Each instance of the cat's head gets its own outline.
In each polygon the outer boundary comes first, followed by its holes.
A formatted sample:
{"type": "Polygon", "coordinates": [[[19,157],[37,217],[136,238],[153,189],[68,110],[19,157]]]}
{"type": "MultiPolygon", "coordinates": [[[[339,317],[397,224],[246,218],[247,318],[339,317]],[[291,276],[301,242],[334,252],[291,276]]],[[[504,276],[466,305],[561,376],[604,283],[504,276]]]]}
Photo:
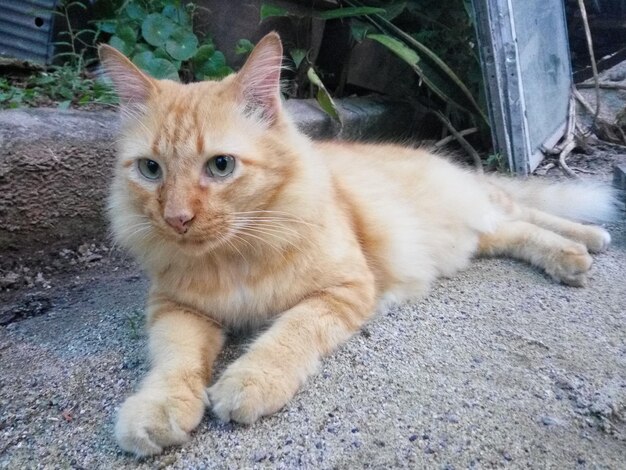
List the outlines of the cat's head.
{"type": "Polygon", "coordinates": [[[295,196],[287,194],[301,171],[300,152],[295,149],[308,142],[293,129],[282,109],[279,83],[283,47],[277,33],[270,33],[261,40],[239,72],[222,80],[183,84],[167,80],[155,80],[139,70],[123,55],[111,47],[101,45],[100,58],[120,98],[123,119],[117,167],[109,207],[114,233],[123,245],[140,252],[155,246],[177,247],[185,254],[201,254],[219,247],[225,249],[241,243],[240,249],[253,243],[254,237],[266,237],[278,230],[277,221],[289,218],[298,209],[293,207],[295,196]]]}

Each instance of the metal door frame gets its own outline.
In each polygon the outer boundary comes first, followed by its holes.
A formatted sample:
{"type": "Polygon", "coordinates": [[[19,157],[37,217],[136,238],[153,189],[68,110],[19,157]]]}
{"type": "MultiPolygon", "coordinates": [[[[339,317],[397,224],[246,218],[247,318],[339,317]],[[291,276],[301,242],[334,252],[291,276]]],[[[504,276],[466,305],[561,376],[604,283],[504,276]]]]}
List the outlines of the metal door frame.
{"type": "MultiPolygon", "coordinates": [[[[509,167],[516,174],[527,175],[535,169],[544,157],[540,148],[532,150],[530,140],[518,46],[514,20],[512,0],[472,0],[489,112],[494,149],[508,159],[509,167]]],[[[543,146],[550,148],[554,146],[562,136],[566,128],[567,110],[564,115],[559,117],[562,122],[554,133],[544,141],[543,146]]],[[[568,53],[567,62],[570,71],[569,75],[571,81],[571,67],[568,53]]],[[[565,23],[565,13],[563,8],[563,20],[565,23]]]]}

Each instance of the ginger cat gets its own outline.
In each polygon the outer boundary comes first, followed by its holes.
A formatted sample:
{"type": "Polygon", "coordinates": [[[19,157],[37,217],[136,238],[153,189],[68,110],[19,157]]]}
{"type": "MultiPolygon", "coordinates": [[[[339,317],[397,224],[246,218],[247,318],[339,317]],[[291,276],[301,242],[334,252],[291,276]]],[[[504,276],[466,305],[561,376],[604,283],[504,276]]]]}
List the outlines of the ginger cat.
{"type": "Polygon", "coordinates": [[[474,255],[505,255],[524,260],[545,270],[555,280],[581,287],[592,262],[589,252],[605,250],[611,238],[601,227],[582,225],[560,217],[594,222],[612,217],[612,196],[609,189],[580,183],[551,185],[477,175],[425,150],[394,145],[312,141],[300,133],[283,110],[279,88],[282,48],[279,36],[273,32],[260,41],[239,73],[217,82],[184,84],[149,78],[116,50],[102,45],[100,57],[120,96],[123,121],[118,160],[108,208],[115,237],[141,261],[152,282],[146,313],[152,368],[136,393],[125,401],[119,412],[115,431],[120,447],[141,457],[161,452],[164,447],[182,443],[201,420],[208,404],[219,419],[250,423],[283,407],[316,369],[321,359],[351,337],[385,301],[423,296],[437,276],[449,276],[466,266],[474,255]],[[212,383],[212,365],[224,342],[224,328],[269,325],[242,356],[212,383]]]}

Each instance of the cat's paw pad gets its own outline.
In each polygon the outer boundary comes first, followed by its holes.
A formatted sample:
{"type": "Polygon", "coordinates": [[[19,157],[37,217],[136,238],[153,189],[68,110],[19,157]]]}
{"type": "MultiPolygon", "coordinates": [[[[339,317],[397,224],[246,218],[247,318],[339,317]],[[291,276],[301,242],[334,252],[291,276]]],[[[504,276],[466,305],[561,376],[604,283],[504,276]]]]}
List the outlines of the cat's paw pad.
{"type": "Polygon", "coordinates": [[[582,287],[586,285],[588,271],[591,267],[593,261],[586,248],[580,244],[574,244],[562,249],[555,259],[555,265],[548,270],[549,274],[556,279],[566,284],[577,287],[582,287]]]}
{"type": "Polygon", "coordinates": [[[611,242],[611,237],[609,233],[604,229],[600,227],[594,226],[586,226],[587,232],[585,238],[585,244],[589,251],[594,253],[598,253],[606,250],[611,242]]]}
{"type": "Polygon", "coordinates": [[[279,410],[291,396],[286,393],[280,378],[262,371],[249,368],[241,368],[233,364],[214,385],[207,389],[207,394],[212,406],[213,411],[218,418],[223,421],[234,421],[246,424],[252,423],[262,416],[267,415],[279,410]]]}
{"type": "Polygon", "coordinates": [[[171,398],[154,396],[147,392],[140,392],[126,400],[119,411],[115,428],[115,436],[118,443],[123,450],[134,454],[138,457],[144,457],[161,453],[164,448],[174,445],[179,445],[187,441],[189,432],[198,425],[203,415],[204,405],[201,400],[172,400],[171,398]]]}

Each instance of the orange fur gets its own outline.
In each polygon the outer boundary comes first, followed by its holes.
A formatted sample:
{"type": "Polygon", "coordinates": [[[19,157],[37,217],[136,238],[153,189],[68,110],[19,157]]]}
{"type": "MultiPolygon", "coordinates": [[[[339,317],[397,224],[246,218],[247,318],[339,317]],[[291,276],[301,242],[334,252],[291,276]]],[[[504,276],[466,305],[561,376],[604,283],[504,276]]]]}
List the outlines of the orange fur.
{"type": "Polygon", "coordinates": [[[109,211],[115,235],[143,264],[152,281],[148,310],[152,369],[140,388],[121,408],[115,431],[122,448],[141,456],[160,452],[164,446],[180,443],[199,422],[207,400],[203,388],[209,385],[212,363],[223,342],[222,328],[272,324],[208,390],[208,399],[218,418],[249,423],[282,407],[315,370],[319,360],[356,332],[384,301],[423,295],[437,276],[449,276],[466,266],[474,254],[502,254],[522,258],[543,268],[556,279],[575,285],[582,285],[591,262],[586,248],[597,251],[606,247],[610,238],[604,230],[575,223],[524,206],[504,180],[492,180],[460,168],[425,150],[387,144],[312,142],[300,133],[280,106],[277,71],[282,60],[279,36],[272,33],[261,41],[240,73],[220,81],[184,85],[148,78],[114,50],[103,47],[100,54],[121,96],[124,117],[118,164],[110,198],[109,211]],[[206,175],[205,163],[217,154],[235,157],[234,173],[222,179],[206,175]],[[146,157],[160,164],[162,178],[153,182],[140,174],[137,161],[146,157]],[[167,223],[164,213],[193,215],[182,234],[167,223]]]}

